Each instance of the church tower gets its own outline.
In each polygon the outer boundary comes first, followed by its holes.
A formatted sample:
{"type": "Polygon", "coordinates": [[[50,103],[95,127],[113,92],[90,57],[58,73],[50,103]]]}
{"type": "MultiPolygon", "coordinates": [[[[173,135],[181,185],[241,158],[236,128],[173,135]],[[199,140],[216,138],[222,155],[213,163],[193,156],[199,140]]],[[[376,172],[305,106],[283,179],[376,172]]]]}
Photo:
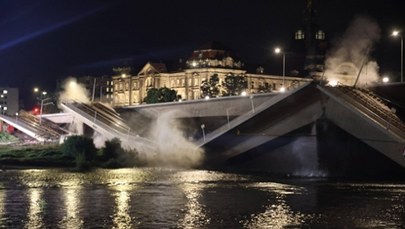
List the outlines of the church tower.
{"type": "Polygon", "coordinates": [[[316,12],[313,6],[313,0],[306,0],[306,6],[303,17],[303,25],[296,30],[293,35],[292,43],[291,48],[291,53],[295,54],[296,58],[295,69],[292,70],[293,74],[304,77],[314,77],[321,76],[323,72],[324,68],[324,63],[326,50],[328,46],[327,38],[325,33],[317,23],[316,20],[316,12]]]}

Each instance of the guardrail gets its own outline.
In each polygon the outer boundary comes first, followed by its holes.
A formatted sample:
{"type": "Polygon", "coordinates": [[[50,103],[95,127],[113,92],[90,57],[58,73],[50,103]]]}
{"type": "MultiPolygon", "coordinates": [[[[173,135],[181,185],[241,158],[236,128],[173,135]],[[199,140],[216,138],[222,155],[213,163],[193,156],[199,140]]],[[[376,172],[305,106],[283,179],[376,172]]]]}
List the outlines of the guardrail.
{"type": "MultiPolygon", "coordinates": [[[[265,102],[254,108],[254,104],[252,102],[252,109],[244,114],[241,115],[235,118],[231,121],[224,125],[216,129],[212,132],[206,135],[204,139],[198,141],[200,146],[201,146],[221,135],[230,129],[235,127],[239,125],[253,116],[263,111],[271,106],[275,104],[305,87],[311,84],[313,81],[307,82],[297,81],[299,82],[288,90],[289,91],[277,93],[278,94],[265,102]]],[[[245,99],[253,99],[248,97],[245,99]]]]}
{"type": "Polygon", "coordinates": [[[335,96],[343,99],[350,103],[353,106],[365,114],[371,119],[378,123],[380,126],[384,127],[387,131],[392,133],[405,140],[405,125],[395,114],[389,107],[385,105],[381,99],[370,91],[364,89],[360,89],[348,87],[338,86],[340,87],[328,88],[327,90],[335,95],[335,96]],[[341,94],[337,93],[339,90],[341,94]]]}

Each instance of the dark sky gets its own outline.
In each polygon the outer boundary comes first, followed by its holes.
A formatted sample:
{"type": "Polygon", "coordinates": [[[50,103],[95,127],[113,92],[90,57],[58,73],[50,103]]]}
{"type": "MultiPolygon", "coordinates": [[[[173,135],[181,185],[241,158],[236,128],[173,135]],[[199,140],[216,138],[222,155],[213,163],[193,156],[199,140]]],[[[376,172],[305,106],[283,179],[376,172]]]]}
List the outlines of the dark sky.
{"type": "MultiPolygon", "coordinates": [[[[31,95],[32,88],[36,85],[52,92],[57,80],[72,75],[101,75],[110,74],[112,67],[130,64],[139,67],[149,60],[173,60],[190,55],[193,50],[210,41],[218,41],[228,46],[245,62],[257,62],[274,61],[273,48],[277,45],[288,46],[293,32],[303,24],[302,16],[306,0],[216,0],[194,1],[161,0],[157,1],[120,0],[25,0],[0,0],[0,86],[19,87],[23,98],[31,95]]],[[[314,6],[317,11],[318,22],[332,42],[342,34],[353,19],[359,15],[366,15],[374,19],[381,27],[381,37],[372,54],[378,61],[382,71],[399,71],[400,42],[389,36],[393,28],[405,28],[405,13],[400,0],[371,1],[367,0],[314,0],[314,6]]],[[[280,69],[272,71],[270,68],[269,73],[278,74],[280,69]]]]}

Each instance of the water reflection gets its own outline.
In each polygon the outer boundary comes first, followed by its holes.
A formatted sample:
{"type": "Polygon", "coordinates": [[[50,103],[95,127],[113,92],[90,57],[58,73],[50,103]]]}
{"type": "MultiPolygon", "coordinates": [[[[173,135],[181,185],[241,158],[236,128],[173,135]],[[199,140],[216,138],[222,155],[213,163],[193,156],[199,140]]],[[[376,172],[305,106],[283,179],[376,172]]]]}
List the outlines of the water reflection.
{"type": "Polygon", "coordinates": [[[199,203],[199,199],[201,195],[201,192],[205,185],[198,184],[200,185],[190,184],[185,184],[181,186],[181,187],[188,201],[185,207],[186,208],[186,212],[184,217],[179,223],[182,228],[202,228],[209,223],[209,219],[207,219],[204,210],[204,206],[199,203]]]}
{"type": "Polygon", "coordinates": [[[224,179],[224,174],[220,173],[215,173],[203,170],[204,171],[180,171],[175,173],[172,178],[175,182],[181,184],[180,187],[187,199],[187,203],[185,207],[185,214],[184,219],[180,220],[179,225],[183,228],[203,228],[209,224],[210,220],[207,216],[204,209],[207,207],[200,203],[200,200],[203,190],[211,186],[213,182],[224,179]]]}
{"type": "Polygon", "coordinates": [[[0,227],[3,226],[3,219],[5,214],[6,194],[6,193],[2,185],[0,183],[0,227]]]}
{"type": "Polygon", "coordinates": [[[61,226],[63,228],[82,228],[83,226],[83,221],[80,216],[79,207],[79,202],[80,204],[79,198],[81,195],[81,191],[80,186],[74,186],[72,187],[63,189],[64,200],[66,209],[66,214],[62,221],[61,226]]]}
{"type": "Polygon", "coordinates": [[[115,188],[116,192],[115,193],[114,192],[116,209],[113,218],[114,228],[133,228],[131,227],[132,223],[132,220],[130,214],[130,198],[131,188],[126,185],[122,185],[115,188]]]}
{"type": "Polygon", "coordinates": [[[276,182],[270,178],[210,171],[143,168],[142,169],[98,170],[87,173],[73,173],[60,170],[12,170],[3,172],[0,177],[0,228],[175,228],[323,228],[333,226],[337,228],[360,228],[376,226],[386,228],[405,228],[405,197],[404,184],[366,184],[340,183],[324,181],[319,182],[311,180],[306,181],[286,180],[276,182]]]}
{"type": "Polygon", "coordinates": [[[301,228],[303,223],[313,218],[313,216],[299,212],[294,212],[291,208],[286,202],[287,195],[296,195],[305,191],[303,188],[295,186],[271,182],[267,183],[260,182],[250,185],[251,188],[256,188],[270,193],[271,194],[275,195],[271,202],[265,207],[265,211],[263,213],[252,215],[251,218],[243,223],[245,228],[283,228],[288,227],[301,228]]]}
{"type": "Polygon", "coordinates": [[[28,195],[29,199],[29,203],[28,220],[25,226],[25,228],[44,228],[43,216],[42,212],[43,213],[46,203],[43,198],[42,193],[43,195],[43,190],[38,188],[33,188],[29,190],[28,195]]]}

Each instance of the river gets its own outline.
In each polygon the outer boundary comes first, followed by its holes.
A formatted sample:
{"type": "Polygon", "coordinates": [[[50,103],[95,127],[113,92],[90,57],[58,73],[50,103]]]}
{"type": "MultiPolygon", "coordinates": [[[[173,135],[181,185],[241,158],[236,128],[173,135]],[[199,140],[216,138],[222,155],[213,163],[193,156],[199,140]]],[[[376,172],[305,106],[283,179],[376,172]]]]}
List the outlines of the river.
{"type": "Polygon", "coordinates": [[[1,171],[0,176],[0,228],[327,228],[405,228],[405,182],[338,181],[319,178],[283,179],[270,177],[264,174],[244,174],[202,170],[180,170],[164,168],[134,168],[113,170],[101,169],[86,173],[76,173],[58,169],[30,169],[1,171]]]}

